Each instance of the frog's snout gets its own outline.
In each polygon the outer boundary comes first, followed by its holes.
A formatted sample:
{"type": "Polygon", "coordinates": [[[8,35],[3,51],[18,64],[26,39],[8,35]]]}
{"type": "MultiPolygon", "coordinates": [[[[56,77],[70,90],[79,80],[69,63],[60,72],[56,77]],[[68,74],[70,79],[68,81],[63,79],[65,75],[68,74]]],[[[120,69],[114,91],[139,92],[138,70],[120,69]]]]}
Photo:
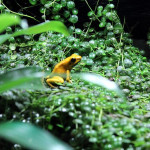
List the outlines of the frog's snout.
{"type": "Polygon", "coordinates": [[[76,59],[78,62],[81,61],[82,57],[80,56],[79,55],[76,59]]]}

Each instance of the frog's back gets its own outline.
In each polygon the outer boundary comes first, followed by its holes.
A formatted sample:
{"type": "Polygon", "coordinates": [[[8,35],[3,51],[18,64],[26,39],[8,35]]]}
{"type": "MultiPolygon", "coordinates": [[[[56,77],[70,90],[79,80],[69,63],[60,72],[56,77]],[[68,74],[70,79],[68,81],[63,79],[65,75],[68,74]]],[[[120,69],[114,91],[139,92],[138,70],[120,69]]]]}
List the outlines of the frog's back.
{"type": "Polygon", "coordinates": [[[63,65],[58,64],[58,65],[55,66],[52,72],[53,73],[66,73],[66,71],[67,71],[63,65]]]}

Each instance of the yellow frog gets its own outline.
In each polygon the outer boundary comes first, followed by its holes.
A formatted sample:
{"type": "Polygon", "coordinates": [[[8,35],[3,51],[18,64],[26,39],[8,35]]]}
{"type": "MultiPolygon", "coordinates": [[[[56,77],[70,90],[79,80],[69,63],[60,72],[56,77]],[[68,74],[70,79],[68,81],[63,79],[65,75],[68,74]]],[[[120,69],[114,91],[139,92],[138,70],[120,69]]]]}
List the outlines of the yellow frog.
{"type": "Polygon", "coordinates": [[[46,83],[50,86],[50,87],[55,88],[54,84],[60,83],[64,83],[64,80],[68,81],[66,82],[71,82],[70,77],[70,72],[73,67],[79,62],[80,62],[82,57],[81,56],[76,54],[73,54],[69,57],[68,57],[57,64],[54,68],[51,74],[45,78],[46,83]]]}

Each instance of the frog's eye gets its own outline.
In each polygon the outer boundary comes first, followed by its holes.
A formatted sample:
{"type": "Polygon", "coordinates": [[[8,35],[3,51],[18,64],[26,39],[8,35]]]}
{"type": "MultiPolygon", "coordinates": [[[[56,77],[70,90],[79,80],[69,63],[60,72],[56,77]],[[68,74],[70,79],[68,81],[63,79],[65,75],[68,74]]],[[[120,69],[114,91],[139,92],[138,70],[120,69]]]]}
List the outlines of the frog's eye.
{"type": "Polygon", "coordinates": [[[71,62],[75,62],[76,60],[76,58],[72,58],[71,61],[71,62]]]}

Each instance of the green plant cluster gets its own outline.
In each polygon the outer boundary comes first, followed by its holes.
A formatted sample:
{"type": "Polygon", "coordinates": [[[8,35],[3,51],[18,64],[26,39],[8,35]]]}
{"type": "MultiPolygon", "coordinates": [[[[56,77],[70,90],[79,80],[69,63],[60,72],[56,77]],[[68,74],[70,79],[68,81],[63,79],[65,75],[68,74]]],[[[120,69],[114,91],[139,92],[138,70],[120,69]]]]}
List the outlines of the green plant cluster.
{"type": "MultiPolygon", "coordinates": [[[[75,2],[71,0],[60,0],[52,1],[42,0],[40,1],[41,5],[40,12],[42,15],[41,17],[44,19],[48,19],[46,18],[57,20],[64,22],[66,22],[66,20],[72,23],[73,23],[73,24],[78,22],[78,11],[75,7],[75,2]],[[51,17],[48,17],[49,16],[51,17]]],[[[31,0],[28,1],[32,4],[31,0]]]]}
{"type": "MultiPolygon", "coordinates": [[[[81,28],[76,28],[75,23],[77,23],[79,14],[76,5],[77,1],[63,0],[52,0],[54,1],[41,0],[40,3],[43,5],[40,10],[45,21],[49,15],[49,19],[60,20],[66,23],[70,22],[68,28],[71,36],[65,37],[64,35],[52,32],[42,33],[40,36],[26,35],[24,37],[10,38],[8,44],[1,45],[0,58],[0,72],[2,73],[6,70],[18,67],[35,66],[43,67],[45,71],[51,72],[55,64],[73,53],[77,53],[82,56],[82,60],[71,72],[90,72],[100,74],[117,83],[122,89],[127,99],[126,100],[107,90],[92,84],[88,84],[78,79],[72,79],[73,83],[67,83],[57,89],[50,89],[37,91],[23,90],[11,90],[0,95],[0,121],[13,120],[19,120],[23,122],[32,123],[40,126],[46,129],[66,142],[75,149],[98,150],[98,149],[109,150],[125,150],[123,149],[131,150],[135,149],[140,150],[150,149],[150,140],[149,136],[150,130],[150,102],[150,64],[147,59],[143,56],[143,51],[140,51],[132,45],[132,40],[129,34],[124,32],[123,27],[115,10],[115,6],[109,1],[106,6],[102,6],[97,3],[94,11],[90,6],[86,0],[83,1],[89,6],[89,11],[87,14],[89,21],[85,22],[81,28]],[[98,22],[98,32],[92,24],[98,22]]],[[[33,0],[29,0],[32,5],[36,5],[39,1],[33,0]]],[[[16,149],[20,149],[21,147],[15,144],[12,148],[16,149]]],[[[7,27],[6,32],[11,32],[11,27],[7,27]]]]}

